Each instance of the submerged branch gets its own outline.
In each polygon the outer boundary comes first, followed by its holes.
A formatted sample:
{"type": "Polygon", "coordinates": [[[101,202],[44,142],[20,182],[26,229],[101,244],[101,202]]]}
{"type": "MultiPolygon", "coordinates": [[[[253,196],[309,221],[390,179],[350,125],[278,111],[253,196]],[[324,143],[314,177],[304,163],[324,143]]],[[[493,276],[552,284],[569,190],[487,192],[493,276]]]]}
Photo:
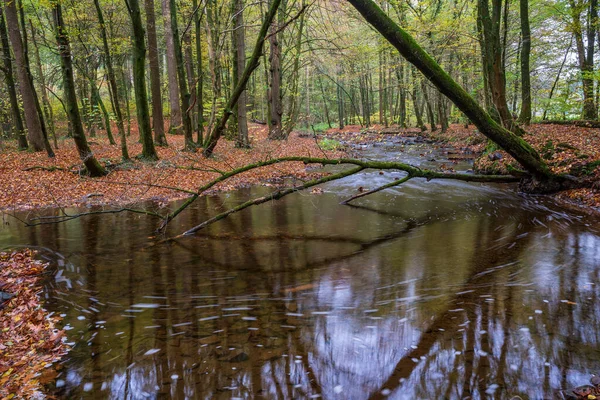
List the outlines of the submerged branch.
{"type": "Polygon", "coordinates": [[[351,197],[341,202],[340,204],[345,205],[354,200],[389,188],[400,185],[406,182],[413,177],[409,174],[403,178],[389,183],[372,190],[365,192],[359,194],[351,197]]]}

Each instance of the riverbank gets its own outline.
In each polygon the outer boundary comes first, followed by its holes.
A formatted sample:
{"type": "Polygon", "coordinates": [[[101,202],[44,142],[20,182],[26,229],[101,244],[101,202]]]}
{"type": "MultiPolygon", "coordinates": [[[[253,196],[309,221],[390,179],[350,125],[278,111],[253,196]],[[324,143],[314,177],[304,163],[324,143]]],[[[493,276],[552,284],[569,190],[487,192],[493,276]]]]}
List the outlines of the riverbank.
{"type": "Polygon", "coordinates": [[[63,341],[64,331],[55,328],[61,317],[50,314],[44,309],[40,296],[44,271],[48,265],[34,259],[36,253],[28,250],[0,253],[0,293],[4,299],[0,301],[0,399],[19,398],[44,398],[44,384],[49,383],[57,377],[62,366],[58,363],[67,353],[70,347],[63,341]]]}
{"type": "MultiPolygon", "coordinates": [[[[153,200],[158,207],[166,206],[168,202],[190,196],[188,191],[195,191],[200,186],[219,176],[221,171],[227,171],[256,161],[285,156],[340,157],[343,152],[322,150],[313,137],[301,137],[293,132],[287,141],[272,141],[267,139],[267,126],[251,124],[249,134],[253,149],[237,149],[232,141],[221,140],[215,150],[213,158],[206,160],[201,153],[183,152],[184,136],[168,136],[169,147],[156,147],[161,160],[154,162],[134,161],[122,164],[119,145],[110,145],[104,136],[88,139],[97,159],[111,171],[105,178],[90,178],[78,173],[81,163],[72,139],[60,140],[55,159],[49,159],[44,152],[36,153],[17,151],[12,142],[4,145],[0,152],[0,179],[2,183],[0,194],[0,210],[5,212],[30,210],[52,207],[130,206],[153,200]]],[[[256,184],[267,183],[271,180],[286,177],[305,179],[319,174],[307,172],[304,163],[284,163],[254,170],[232,178],[216,186],[213,191],[223,191],[256,184]]],[[[141,144],[137,142],[135,129],[128,140],[129,152],[132,157],[141,153],[141,144]]]]}
{"type": "MultiPolygon", "coordinates": [[[[505,152],[489,144],[488,140],[472,125],[468,126],[453,124],[445,133],[425,131],[415,128],[401,129],[397,127],[386,127],[375,125],[367,130],[357,126],[347,126],[343,130],[331,129],[326,132],[327,137],[353,145],[371,144],[400,137],[413,137],[439,145],[444,144],[451,146],[458,157],[474,158],[474,171],[478,173],[497,174],[508,174],[508,165],[519,167],[515,160],[505,152]]],[[[524,138],[541,154],[553,172],[588,177],[600,181],[600,133],[600,129],[567,125],[533,124],[527,128],[527,134],[524,138]]],[[[600,190],[595,189],[579,189],[560,192],[553,196],[567,206],[594,213],[600,213],[600,190]]]]}

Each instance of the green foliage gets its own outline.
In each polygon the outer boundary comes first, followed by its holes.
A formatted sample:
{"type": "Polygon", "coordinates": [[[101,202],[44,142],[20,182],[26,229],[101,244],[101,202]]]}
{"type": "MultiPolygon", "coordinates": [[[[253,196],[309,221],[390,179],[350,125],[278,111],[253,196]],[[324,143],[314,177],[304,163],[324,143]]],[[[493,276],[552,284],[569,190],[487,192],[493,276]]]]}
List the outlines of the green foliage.
{"type": "Polygon", "coordinates": [[[327,151],[333,151],[337,150],[341,147],[341,143],[339,141],[332,139],[326,138],[322,138],[318,143],[320,148],[327,151]]]}

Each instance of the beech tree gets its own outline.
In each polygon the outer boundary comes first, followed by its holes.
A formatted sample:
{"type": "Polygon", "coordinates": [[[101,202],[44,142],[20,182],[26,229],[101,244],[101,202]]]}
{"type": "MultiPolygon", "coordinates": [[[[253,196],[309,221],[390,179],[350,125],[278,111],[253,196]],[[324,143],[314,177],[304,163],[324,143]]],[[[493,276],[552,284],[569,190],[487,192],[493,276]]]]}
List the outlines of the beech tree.
{"type": "Polygon", "coordinates": [[[23,46],[23,41],[20,29],[15,0],[5,0],[5,16],[8,32],[15,58],[16,67],[20,93],[22,98],[24,111],[25,121],[29,143],[34,151],[41,151],[46,150],[49,156],[53,158],[54,154],[47,139],[43,136],[41,117],[36,106],[36,94],[31,80],[29,74],[25,50],[23,46]]]}
{"type": "Polygon", "coordinates": [[[106,171],[96,159],[88,145],[84,131],[78,106],[73,75],[73,69],[69,39],[66,32],[60,1],[54,0],[52,10],[55,27],[56,39],[60,56],[65,100],[69,122],[73,131],[73,138],[77,148],[79,155],[85,166],[90,176],[95,177],[106,175],[106,171]]]}
{"type": "Polygon", "coordinates": [[[152,138],[152,134],[150,121],[148,100],[146,88],[145,75],[145,56],[146,48],[139,0],[126,0],[128,11],[131,18],[134,44],[133,51],[133,64],[134,86],[138,127],[143,148],[142,157],[148,160],[154,160],[158,159],[152,138]]]}

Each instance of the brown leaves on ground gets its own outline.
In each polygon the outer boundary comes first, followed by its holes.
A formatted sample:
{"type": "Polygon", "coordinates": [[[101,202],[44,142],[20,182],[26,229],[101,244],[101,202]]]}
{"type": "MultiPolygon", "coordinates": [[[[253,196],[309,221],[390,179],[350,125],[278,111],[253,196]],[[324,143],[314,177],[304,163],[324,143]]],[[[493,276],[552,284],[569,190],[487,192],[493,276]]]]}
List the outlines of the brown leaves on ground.
{"type": "MultiPolygon", "coordinates": [[[[271,141],[267,139],[267,126],[250,125],[251,150],[235,148],[233,142],[221,140],[215,150],[213,158],[207,160],[199,153],[184,152],[184,136],[166,136],[170,147],[156,147],[160,160],[156,162],[146,162],[135,160],[131,163],[121,164],[120,145],[111,146],[104,136],[89,139],[91,148],[98,160],[106,166],[114,166],[108,176],[101,178],[91,178],[72,172],[82,165],[72,140],[67,138],[60,142],[55,159],[49,159],[45,153],[20,152],[13,148],[4,148],[0,153],[0,179],[2,183],[0,194],[0,210],[24,210],[45,207],[57,207],[103,205],[129,205],[152,199],[164,206],[167,201],[190,196],[176,188],[194,192],[202,185],[219,176],[219,171],[227,171],[256,161],[285,156],[337,157],[342,153],[321,151],[314,138],[303,138],[293,132],[287,141],[271,141]],[[191,167],[196,170],[185,169],[191,167]]],[[[214,190],[228,190],[239,187],[264,182],[271,178],[292,176],[302,179],[315,175],[307,172],[304,163],[284,163],[249,171],[219,184],[214,190]]],[[[133,156],[142,153],[134,128],[128,142],[129,154],[133,156]]]]}
{"type": "Polygon", "coordinates": [[[35,253],[29,249],[10,253],[0,252],[0,290],[15,296],[5,302],[0,310],[0,398],[6,399],[15,398],[39,398],[43,396],[42,385],[54,379],[60,366],[55,364],[68,352],[68,347],[62,340],[64,332],[55,328],[56,323],[61,319],[56,316],[51,316],[42,308],[39,295],[42,289],[41,282],[42,274],[47,265],[33,258],[35,253]]]}

